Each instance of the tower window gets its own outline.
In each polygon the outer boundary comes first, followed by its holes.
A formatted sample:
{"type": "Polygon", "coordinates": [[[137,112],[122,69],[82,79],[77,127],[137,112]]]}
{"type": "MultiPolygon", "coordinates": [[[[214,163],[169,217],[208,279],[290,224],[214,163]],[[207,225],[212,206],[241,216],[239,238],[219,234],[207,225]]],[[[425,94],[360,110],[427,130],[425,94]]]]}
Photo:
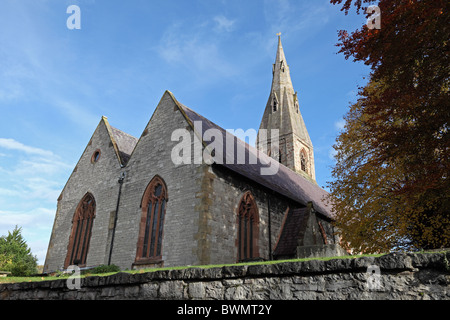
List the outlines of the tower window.
{"type": "Polygon", "coordinates": [[[307,172],[307,160],[306,155],[304,150],[302,150],[300,154],[300,158],[301,170],[305,172],[307,172]]]}

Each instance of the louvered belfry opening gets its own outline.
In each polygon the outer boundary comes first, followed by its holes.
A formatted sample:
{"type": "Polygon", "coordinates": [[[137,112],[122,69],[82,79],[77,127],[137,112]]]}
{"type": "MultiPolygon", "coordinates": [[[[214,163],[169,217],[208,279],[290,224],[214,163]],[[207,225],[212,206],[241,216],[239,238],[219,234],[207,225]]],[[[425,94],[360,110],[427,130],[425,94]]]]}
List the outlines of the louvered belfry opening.
{"type": "Polygon", "coordinates": [[[238,209],[238,261],[247,261],[259,257],[258,243],[259,233],[259,215],[255,200],[251,192],[246,192],[242,197],[238,209]]]}
{"type": "Polygon", "coordinates": [[[72,227],[65,264],[65,268],[71,265],[76,265],[80,267],[86,266],[87,257],[91,235],[93,222],[95,217],[96,205],[95,199],[91,193],[86,193],[86,194],[79,203],[75,211],[72,223],[72,227]]]}

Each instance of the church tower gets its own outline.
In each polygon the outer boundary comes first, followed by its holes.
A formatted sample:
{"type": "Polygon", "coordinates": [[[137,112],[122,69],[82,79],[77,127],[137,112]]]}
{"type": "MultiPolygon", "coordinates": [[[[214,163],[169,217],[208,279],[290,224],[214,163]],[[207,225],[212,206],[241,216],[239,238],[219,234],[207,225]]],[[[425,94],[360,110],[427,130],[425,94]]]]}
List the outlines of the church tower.
{"type": "Polygon", "coordinates": [[[299,109],[299,105],[298,96],[293,87],[288,66],[283,49],[280,36],[278,36],[278,45],[275,62],[273,65],[273,77],[271,89],[269,97],[259,129],[257,139],[257,144],[258,150],[266,153],[273,158],[294,171],[304,176],[315,183],[315,173],[313,147],[303,119],[299,109]],[[279,150],[276,152],[276,141],[272,141],[271,129],[279,129],[279,150]]]}

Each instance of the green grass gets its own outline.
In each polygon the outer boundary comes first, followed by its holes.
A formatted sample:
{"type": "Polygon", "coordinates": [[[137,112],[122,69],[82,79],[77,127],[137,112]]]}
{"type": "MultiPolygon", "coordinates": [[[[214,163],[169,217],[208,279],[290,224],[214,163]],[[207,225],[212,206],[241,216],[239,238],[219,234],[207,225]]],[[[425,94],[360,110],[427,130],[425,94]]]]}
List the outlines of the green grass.
{"type": "MultiPolygon", "coordinates": [[[[203,268],[203,269],[227,266],[258,265],[262,265],[275,264],[287,262],[298,262],[312,260],[320,260],[324,261],[334,259],[351,259],[363,257],[379,257],[388,253],[383,253],[381,254],[372,254],[354,255],[333,257],[311,258],[298,259],[280,260],[264,261],[240,263],[228,264],[207,265],[189,266],[165,267],[134,270],[125,270],[119,272],[124,272],[134,274],[167,270],[179,270],[193,268],[203,268]]],[[[59,273],[61,274],[59,276],[33,277],[0,277],[0,283],[36,282],[62,279],[66,279],[71,275],[59,273]]],[[[81,278],[92,276],[108,276],[118,273],[116,272],[111,272],[107,273],[86,273],[81,275],[81,278]]],[[[448,251],[446,250],[435,250],[431,251],[421,251],[415,253],[443,253],[448,251]]]]}
{"type": "MultiPolygon", "coordinates": [[[[371,254],[348,256],[331,257],[313,258],[296,259],[263,261],[228,264],[207,265],[189,266],[185,266],[167,267],[120,271],[132,274],[169,270],[180,270],[192,268],[201,268],[205,269],[228,266],[260,265],[277,264],[287,262],[298,262],[312,260],[320,260],[324,261],[334,259],[350,259],[369,256],[374,257],[378,257],[384,255],[385,253],[381,254],[371,254]]],[[[60,273],[60,276],[32,277],[0,277],[0,283],[8,283],[31,282],[36,282],[53,280],[66,279],[70,277],[70,275],[60,273]]],[[[79,276],[82,278],[90,276],[108,276],[118,273],[116,272],[111,272],[107,273],[86,273],[79,276]]]]}
{"type": "Polygon", "coordinates": [[[288,262],[299,262],[313,260],[320,260],[325,261],[335,259],[350,259],[362,257],[378,257],[384,255],[385,253],[381,254],[370,254],[347,256],[324,257],[314,258],[288,259],[289,260],[273,260],[267,261],[249,262],[229,264],[206,265],[190,266],[168,267],[145,269],[141,269],[137,270],[125,271],[133,274],[138,273],[151,272],[165,270],[176,270],[192,268],[201,268],[205,269],[218,267],[231,266],[241,266],[248,265],[246,266],[255,265],[263,265],[276,264],[288,262]]]}

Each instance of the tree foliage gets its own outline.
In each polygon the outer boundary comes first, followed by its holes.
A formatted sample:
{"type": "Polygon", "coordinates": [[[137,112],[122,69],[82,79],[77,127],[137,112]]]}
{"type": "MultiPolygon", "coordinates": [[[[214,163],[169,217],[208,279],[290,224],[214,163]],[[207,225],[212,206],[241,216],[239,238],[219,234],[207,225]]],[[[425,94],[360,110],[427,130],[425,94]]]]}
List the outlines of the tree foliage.
{"type": "MultiPolygon", "coordinates": [[[[449,16],[450,2],[438,0],[380,0],[378,4],[381,11],[381,29],[371,30],[364,26],[350,34],[346,31],[340,30],[338,46],[347,59],[353,57],[354,61],[362,61],[371,67],[370,82],[364,87],[359,89],[358,100],[350,109],[345,118],[346,126],[338,137],[335,145],[337,162],[332,173],[334,181],[330,183],[331,195],[339,229],[344,243],[358,251],[366,252],[385,251],[393,248],[412,249],[450,247],[450,185],[449,181],[450,155],[449,123],[450,117],[449,95],[450,67],[449,55],[450,23],[449,16]]],[[[353,5],[357,10],[364,10],[363,4],[373,4],[368,0],[330,0],[334,4],[342,4],[342,10],[347,13],[353,5]]]]}
{"type": "Polygon", "coordinates": [[[22,229],[16,226],[12,232],[8,231],[8,235],[0,237],[0,270],[11,272],[11,276],[26,276],[37,273],[37,258],[33,256],[30,249],[21,234],[22,229]]]}

